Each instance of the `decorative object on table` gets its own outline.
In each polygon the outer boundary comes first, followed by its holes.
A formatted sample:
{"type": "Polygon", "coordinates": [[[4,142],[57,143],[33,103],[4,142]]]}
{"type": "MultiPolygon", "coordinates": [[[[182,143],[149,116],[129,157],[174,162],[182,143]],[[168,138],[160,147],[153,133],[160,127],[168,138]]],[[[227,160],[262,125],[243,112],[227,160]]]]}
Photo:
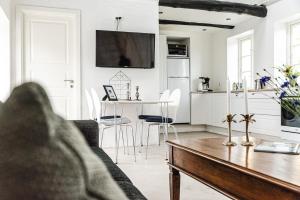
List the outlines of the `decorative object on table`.
{"type": "Polygon", "coordinates": [[[233,121],[235,124],[236,122],[234,119],[234,117],[237,115],[232,115],[231,112],[231,96],[230,81],[228,77],[227,82],[227,115],[226,120],[223,121],[223,123],[227,122],[228,124],[228,140],[223,143],[223,145],[228,146],[234,146],[238,145],[236,143],[232,141],[232,125],[233,121]]]}
{"type": "Polygon", "coordinates": [[[233,122],[236,123],[236,119],[235,121],[234,118],[236,115],[228,114],[227,117],[227,119],[223,121],[223,123],[227,122],[228,124],[228,131],[229,137],[228,135],[228,140],[224,141],[223,145],[228,146],[235,146],[238,144],[232,141],[232,124],[233,122]]]}
{"type": "Polygon", "coordinates": [[[300,144],[293,143],[275,142],[263,141],[263,142],[256,146],[254,150],[256,152],[260,152],[275,153],[290,154],[295,155],[299,155],[300,153],[300,144]]]}
{"type": "Polygon", "coordinates": [[[300,72],[296,71],[295,66],[288,65],[284,65],[280,67],[274,67],[274,70],[277,70],[279,75],[276,77],[270,73],[267,69],[263,69],[263,70],[265,74],[263,75],[259,73],[256,74],[260,77],[260,82],[264,85],[275,90],[276,96],[277,97],[270,97],[279,103],[286,114],[292,115],[295,117],[300,117],[300,90],[299,86],[297,82],[300,75],[300,72]]]}
{"type": "Polygon", "coordinates": [[[131,93],[130,90],[131,92],[131,87],[130,83],[127,83],[127,100],[131,100],[131,93]]]}
{"type": "Polygon", "coordinates": [[[116,95],[117,95],[119,99],[124,100],[130,100],[131,98],[131,80],[126,74],[121,71],[120,71],[117,73],[110,79],[109,84],[110,85],[115,89],[116,95]]]}
{"type": "Polygon", "coordinates": [[[250,123],[253,123],[257,121],[254,118],[253,120],[254,114],[250,115],[249,114],[243,115],[242,113],[241,117],[242,115],[244,119],[243,119],[239,122],[245,122],[246,126],[245,124],[246,136],[246,140],[241,143],[244,146],[253,146],[255,145],[253,141],[250,140],[249,127],[250,123]]]}
{"type": "Polygon", "coordinates": [[[247,114],[241,114],[241,117],[242,115],[244,119],[243,119],[239,122],[245,122],[245,126],[246,140],[242,142],[242,145],[245,146],[254,146],[254,142],[252,141],[250,141],[249,131],[249,127],[250,123],[252,123],[256,122],[254,118],[253,120],[254,114],[250,115],[249,113],[248,106],[248,93],[247,82],[245,78],[243,82],[244,90],[245,108],[245,113],[247,114]]]}
{"type": "Polygon", "coordinates": [[[110,100],[108,101],[118,101],[118,99],[113,87],[114,86],[108,85],[103,85],[105,91],[108,99],[110,100]]]}
{"type": "Polygon", "coordinates": [[[136,86],[136,94],[135,92],[136,99],[134,100],[139,101],[140,101],[140,95],[139,90],[139,86],[136,86]]]}

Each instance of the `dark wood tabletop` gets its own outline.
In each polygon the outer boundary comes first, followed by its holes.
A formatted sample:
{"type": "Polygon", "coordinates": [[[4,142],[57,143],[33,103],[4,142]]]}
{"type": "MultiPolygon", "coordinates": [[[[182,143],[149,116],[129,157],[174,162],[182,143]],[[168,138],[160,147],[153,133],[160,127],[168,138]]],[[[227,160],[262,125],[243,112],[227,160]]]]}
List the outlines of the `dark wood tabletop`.
{"type": "MultiPolygon", "coordinates": [[[[242,187],[249,187],[249,190],[254,189],[259,192],[260,187],[267,191],[271,188],[277,192],[276,186],[280,190],[283,188],[299,194],[296,199],[300,199],[300,160],[300,156],[296,155],[279,154],[271,153],[254,152],[254,147],[246,147],[239,145],[232,147],[223,146],[224,138],[213,138],[209,139],[190,139],[169,141],[167,142],[170,146],[170,158],[169,163],[171,172],[170,177],[171,182],[173,177],[177,185],[179,183],[176,179],[178,175],[177,171],[183,172],[232,198],[236,198],[255,199],[253,194],[242,187]],[[246,184],[256,184],[260,186],[256,188],[246,184]],[[245,192],[244,195],[239,193],[245,192]]],[[[233,138],[234,141],[241,145],[242,138],[233,138]]],[[[258,139],[253,139],[257,145],[262,142],[258,139]]],[[[171,188],[171,193],[175,191],[177,186],[171,188]]],[[[288,199],[292,199],[296,197],[292,196],[288,199]]],[[[176,197],[175,199],[180,199],[176,197]]]]}

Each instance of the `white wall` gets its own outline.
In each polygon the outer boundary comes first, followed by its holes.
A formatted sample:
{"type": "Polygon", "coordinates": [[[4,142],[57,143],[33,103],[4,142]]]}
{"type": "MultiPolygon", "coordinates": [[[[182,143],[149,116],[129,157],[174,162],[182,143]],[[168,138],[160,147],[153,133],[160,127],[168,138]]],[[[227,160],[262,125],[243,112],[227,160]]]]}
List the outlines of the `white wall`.
{"type": "Polygon", "coordinates": [[[224,90],[226,89],[227,53],[227,38],[254,29],[254,73],[261,72],[263,68],[269,68],[274,66],[274,31],[276,23],[281,20],[300,13],[300,0],[282,0],[268,7],[268,16],[265,18],[254,18],[239,25],[237,25],[235,29],[228,31],[229,30],[217,32],[213,36],[213,85],[215,89],[224,90]],[[221,84],[219,87],[219,82],[221,84]]]}
{"type": "Polygon", "coordinates": [[[11,8],[11,0],[0,0],[0,6],[8,18],[10,18],[11,8]]]}
{"type": "Polygon", "coordinates": [[[5,101],[9,93],[10,89],[10,20],[9,22],[10,16],[10,1],[8,0],[0,0],[0,101],[5,101]]]}
{"type": "MultiPolygon", "coordinates": [[[[155,0],[88,0],[53,0],[49,1],[31,0],[15,0],[14,9],[16,5],[29,5],[50,7],[72,9],[76,9],[81,11],[81,47],[82,88],[83,94],[85,89],[96,88],[100,97],[104,96],[104,91],[101,85],[108,84],[111,77],[121,69],[107,68],[95,68],[95,30],[116,30],[116,24],[115,17],[120,16],[123,18],[119,28],[120,31],[138,32],[153,33],[157,34],[156,42],[157,42],[156,46],[158,50],[158,35],[159,30],[158,19],[158,2],[155,0]]],[[[158,62],[158,51],[157,52],[155,69],[122,69],[122,70],[132,81],[132,88],[134,89],[136,85],[140,86],[141,99],[158,99],[159,95],[159,72],[157,64],[158,62]]],[[[88,111],[85,96],[82,95],[82,110],[84,119],[88,118],[88,111]]],[[[135,116],[134,115],[135,108],[127,108],[132,110],[129,115],[135,116]]],[[[135,91],[132,92],[132,96],[134,97],[135,91]]],[[[153,111],[152,107],[147,110],[153,111]]],[[[106,134],[110,136],[114,134],[106,134]]]]}
{"type": "Polygon", "coordinates": [[[179,37],[190,38],[190,55],[191,61],[190,59],[191,71],[191,91],[197,91],[198,85],[198,78],[201,76],[210,77],[212,76],[211,59],[212,50],[211,45],[212,40],[211,39],[211,34],[207,32],[197,31],[180,31],[180,27],[179,25],[178,30],[173,30],[161,29],[160,31],[160,35],[164,35],[168,37],[179,37]]]}

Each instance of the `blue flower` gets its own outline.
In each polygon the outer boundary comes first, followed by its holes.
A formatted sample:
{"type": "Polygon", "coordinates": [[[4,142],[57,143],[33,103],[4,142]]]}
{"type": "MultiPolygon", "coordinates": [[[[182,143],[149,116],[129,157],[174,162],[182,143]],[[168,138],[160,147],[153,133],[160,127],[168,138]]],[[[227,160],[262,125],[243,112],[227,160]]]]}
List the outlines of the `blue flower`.
{"type": "Polygon", "coordinates": [[[285,97],[287,93],[284,91],[280,94],[280,97],[279,98],[281,99],[285,97]]]}
{"type": "Polygon", "coordinates": [[[265,86],[267,82],[268,82],[272,79],[270,78],[272,77],[264,76],[260,79],[261,84],[265,86]]]}
{"type": "Polygon", "coordinates": [[[296,107],[300,105],[300,101],[298,100],[294,100],[293,102],[293,106],[296,107]]]}
{"type": "Polygon", "coordinates": [[[291,75],[290,78],[293,79],[293,80],[298,78],[298,76],[296,75],[291,75]]]}
{"type": "Polygon", "coordinates": [[[289,84],[291,84],[287,81],[285,82],[281,85],[281,88],[285,88],[289,87],[289,84]]]}

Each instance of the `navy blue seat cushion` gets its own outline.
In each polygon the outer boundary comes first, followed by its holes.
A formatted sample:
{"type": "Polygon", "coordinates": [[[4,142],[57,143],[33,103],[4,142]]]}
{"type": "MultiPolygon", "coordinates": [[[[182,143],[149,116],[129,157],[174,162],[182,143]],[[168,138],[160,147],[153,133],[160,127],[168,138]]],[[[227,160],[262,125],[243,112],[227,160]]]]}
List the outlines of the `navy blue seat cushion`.
{"type": "MultiPolygon", "coordinates": [[[[113,114],[112,116],[103,116],[99,119],[105,119],[103,120],[108,119],[113,119],[114,118],[113,114]]],[[[121,118],[121,116],[117,115],[116,118],[121,118]]]]}
{"type": "Polygon", "coordinates": [[[167,121],[167,123],[173,123],[173,119],[171,118],[167,118],[160,116],[152,116],[154,117],[149,117],[145,119],[147,123],[148,122],[156,122],[158,123],[167,121]]]}
{"type": "Polygon", "coordinates": [[[151,115],[139,115],[139,119],[144,120],[147,118],[152,117],[159,117],[161,116],[151,115]]]}

